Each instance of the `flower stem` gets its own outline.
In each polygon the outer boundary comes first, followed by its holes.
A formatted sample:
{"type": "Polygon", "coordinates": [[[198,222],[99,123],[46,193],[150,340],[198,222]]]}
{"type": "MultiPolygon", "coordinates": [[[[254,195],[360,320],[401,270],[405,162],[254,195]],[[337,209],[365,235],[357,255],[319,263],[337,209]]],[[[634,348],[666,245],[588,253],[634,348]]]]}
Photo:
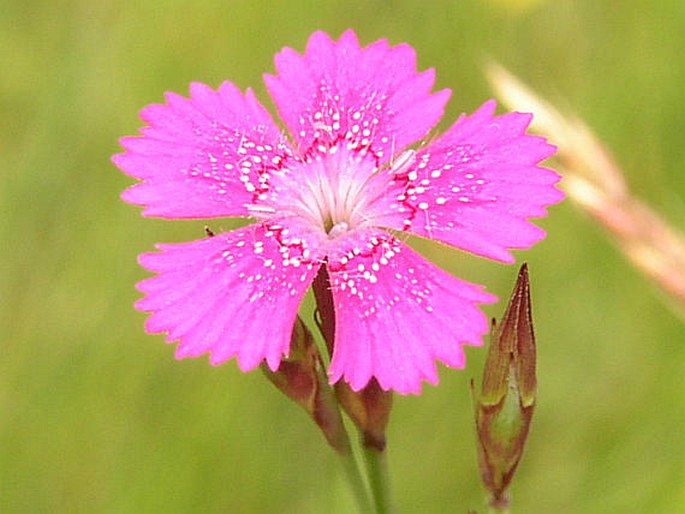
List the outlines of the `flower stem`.
{"type": "Polygon", "coordinates": [[[371,503],[366,485],[354,455],[351,451],[347,454],[338,453],[342,465],[349,485],[355,499],[359,513],[364,514],[371,512],[371,503]]]}
{"type": "Polygon", "coordinates": [[[395,512],[391,499],[389,479],[386,456],[385,451],[371,446],[366,446],[364,450],[368,476],[371,490],[373,496],[374,506],[376,514],[391,514],[395,512]]]}

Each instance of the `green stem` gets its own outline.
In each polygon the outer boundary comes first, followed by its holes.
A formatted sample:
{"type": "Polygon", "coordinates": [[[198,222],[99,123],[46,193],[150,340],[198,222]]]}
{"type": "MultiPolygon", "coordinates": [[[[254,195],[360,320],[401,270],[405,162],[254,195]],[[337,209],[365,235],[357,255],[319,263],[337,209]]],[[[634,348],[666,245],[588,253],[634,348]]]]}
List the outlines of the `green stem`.
{"type": "Polygon", "coordinates": [[[375,512],[377,514],[393,514],[395,511],[391,499],[388,469],[385,451],[372,447],[367,446],[364,450],[368,477],[373,497],[375,512]]]}
{"type": "Polygon", "coordinates": [[[365,482],[353,453],[351,452],[347,454],[338,453],[349,485],[351,489],[360,514],[366,514],[371,511],[371,503],[365,482]]]}

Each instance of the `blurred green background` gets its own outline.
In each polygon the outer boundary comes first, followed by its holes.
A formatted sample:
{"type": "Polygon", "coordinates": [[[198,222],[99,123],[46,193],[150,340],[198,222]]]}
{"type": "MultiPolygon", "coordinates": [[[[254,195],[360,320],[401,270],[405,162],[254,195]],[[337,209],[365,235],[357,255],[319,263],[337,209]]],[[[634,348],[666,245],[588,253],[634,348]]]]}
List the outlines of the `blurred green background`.
{"type": "MultiPolygon", "coordinates": [[[[172,346],[143,333],[144,314],[134,311],[135,283],[146,276],[135,257],[156,243],[202,238],[203,222],[142,219],[138,209],[119,201],[119,192],[132,182],[109,163],[120,136],[134,134],[141,125],[136,113],[146,104],[161,101],[164,90],[186,93],[190,80],[217,86],[227,78],[242,88],[253,86],[269,106],[260,74],[273,71],[273,55],[286,44],[302,51],[310,33],[321,28],[335,36],[352,26],[365,44],[384,36],[394,43],[409,42],[418,50],[420,68],[437,68],[437,86],[454,90],[442,128],[491,97],[481,67],[489,58],[499,61],[548,98],[583,117],[614,151],[635,191],[682,229],[685,210],[685,60],[685,4],[682,0],[468,1],[266,2],[193,0],[169,2],[6,0],[0,5],[0,296],[0,513],[351,513],[354,506],[337,461],[303,411],[283,397],[259,373],[241,374],[234,362],[215,368],[204,359],[175,361],[172,346]]],[[[512,491],[515,513],[681,512],[685,510],[685,340],[682,321],[664,304],[662,295],[628,264],[595,224],[566,201],[540,222],[550,236],[532,250],[518,254],[530,264],[539,348],[539,403],[529,444],[512,491]]],[[[472,347],[466,371],[442,370],[442,383],[417,397],[397,397],[389,431],[389,460],[399,513],[466,513],[469,508],[485,511],[477,471],[468,380],[479,375],[485,352],[472,347]]],[[[444,268],[505,298],[513,285],[517,269],[421,242],[414,245],[444,268]]],[[[502,316],[502,302],[485,308],[489,316],[502,316]]],[[[232,221],[212,222],[214,229],[231,229],[232,221]]]]}

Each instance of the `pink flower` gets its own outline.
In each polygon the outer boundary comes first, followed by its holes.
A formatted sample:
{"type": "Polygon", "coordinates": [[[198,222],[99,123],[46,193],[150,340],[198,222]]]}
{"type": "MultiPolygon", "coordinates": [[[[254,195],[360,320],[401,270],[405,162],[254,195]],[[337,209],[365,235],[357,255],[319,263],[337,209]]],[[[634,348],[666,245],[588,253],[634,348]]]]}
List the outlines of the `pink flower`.
{"type": "Polygon", "coordinates": [[[171,218],[251,217],[256,224],[189,243],[157,245],[159,252],[140,255],[140,265],[157,274],[137,285],[146,295],[135,307],[152,313],[145,325],[148,333],[167,333],[167,342],[178,341],[177,358],[196,357],[209,352],[211,363],[218,365],[236,356],[240,369],[249,371],[265,360],[273,371],[288,352],[291,333],[300,303],[321,266],[328,266],[336,317],[335,346],[329,371],[331,383],[342,378],[358,391],[374,376],[383,389],[418,394],[423,380],[437,384],[436,360],[460,369],[466,363],[462,345],[480,345],[489,325],[476,304],[496,301],[492,295],[439,269],[401,242],[413,233],[501,262],[514,262],[508,249],[527,248],[543,238],[545,233],[526,219],[546,215],[545,208],[563,198],[554,185],[560,178],[552,171],[536,165],[556,150],[541,138],[524,134],[532,115],[515,113],[495,117],[495,101],[487,102],[472,116],[461,116],[445,134],[417,146],[441,118],[450,93],[447,89],[433,94],[434,70],[417,73],[415,51],[405,43],[391,48],[384,39],[362,49],[353,31],[346,31],[336,43],[321,31],[312,35],[303,56],[286,47],[275,57],[277,75],[265,75],[266,86],[290,135],[284,133],[249,89],[244,94],[227,81],[216,91],[203,84],[191,83],[189,100],[168,92],[165,104],[144,107],[142,136],[121,139],[126,152],[113,157],[113,162],[127,174],[142,181],[122,193],[125,201],[145,207],[143,215],[171,218]]]}

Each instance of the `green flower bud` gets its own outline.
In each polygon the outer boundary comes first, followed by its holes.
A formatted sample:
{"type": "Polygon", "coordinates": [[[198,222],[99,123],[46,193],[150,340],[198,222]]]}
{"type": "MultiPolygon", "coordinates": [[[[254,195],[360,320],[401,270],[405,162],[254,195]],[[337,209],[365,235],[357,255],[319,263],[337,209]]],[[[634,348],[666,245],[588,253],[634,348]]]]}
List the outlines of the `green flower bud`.
{"type": "Polygon", "coordinates": [[[480,472],[485,486],[491,495],[491,506],[505,509],[508,504],[506,490],[511,482],[523,452],[534,410],[537,386],[536,371],[536,347],[533,327],[527,265],[523,264],[519,272],[517,282],[505,313],[499,326],[492,322],[491,340],[483,376],[481,394],[476,393],[473,380],[471,386],[474,399],[480,472]]]}

